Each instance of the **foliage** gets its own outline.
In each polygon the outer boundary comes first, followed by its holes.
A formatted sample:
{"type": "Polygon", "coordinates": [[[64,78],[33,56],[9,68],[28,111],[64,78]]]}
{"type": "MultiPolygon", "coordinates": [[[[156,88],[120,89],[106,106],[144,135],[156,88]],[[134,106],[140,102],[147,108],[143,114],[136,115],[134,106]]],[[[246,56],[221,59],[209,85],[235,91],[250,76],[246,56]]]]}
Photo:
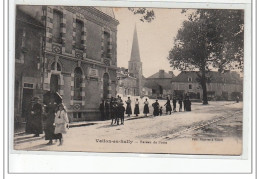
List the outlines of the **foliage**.
{"type": "Polygon", "coordinates": [[[152,10],[145,8],[127,8],[136,15],[137,14],[141,15],[140,20],[140,21],[145,22],[150,22],[155,19],[155,14],[153,10],[151,9],[152,10]]]}
{"type": "MultiPolygon", "coordinates": [[[[193,70],[198,71],[198,79],[203,89],[203,100],[204,104],[207,104],[207,96],[206,83],[210,81],[209,77],[206,76],[207,72],[213,69],[218,69],[219,73],[229,69],[238,69],[243,70],[244,33],[244,11],[240,10],[217,10],[199,9],[189,15],[188,20],[184,21],[182,26],[178,31],[178,33],[174,41],[174,45],[169,54],[168,59],[172,67],[179,70],[193,70]]],[[[186,9],[181,13],[187,13],[186,9]]]]}

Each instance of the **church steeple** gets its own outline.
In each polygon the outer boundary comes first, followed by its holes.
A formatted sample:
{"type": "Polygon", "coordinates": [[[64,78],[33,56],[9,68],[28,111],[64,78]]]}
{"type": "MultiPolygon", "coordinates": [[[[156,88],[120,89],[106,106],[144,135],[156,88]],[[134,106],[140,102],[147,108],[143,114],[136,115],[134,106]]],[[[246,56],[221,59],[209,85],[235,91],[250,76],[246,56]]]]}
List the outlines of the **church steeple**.
{"type": "Polygon", "coordinates": [[[135,26],[133,38],[132,48],[130,60],[129,59],[128,65],[129,73],[136,78],[137,82],[136,85],[138,85],[134,88],[136,88],[136,93],[133,95],[137,96],[141,96],[142,94],[142,64],[140,56],[138,40],[137,32],[136,28],[136,24],[135,26]]]}
{"type": "Polygon", "coordinates": [[[131,54],[130,61],[141,61],[139,49],[138,38],[137,34],[136,25],[135,26],[133,39],[132,48],[131,54]]]}

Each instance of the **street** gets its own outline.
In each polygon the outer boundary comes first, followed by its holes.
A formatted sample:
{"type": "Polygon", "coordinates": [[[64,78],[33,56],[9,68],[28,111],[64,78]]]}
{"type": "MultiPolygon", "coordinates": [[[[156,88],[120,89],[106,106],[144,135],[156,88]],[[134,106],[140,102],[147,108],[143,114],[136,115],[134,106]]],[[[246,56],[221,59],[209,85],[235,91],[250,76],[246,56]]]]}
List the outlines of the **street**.
{"type": "MultiPolygon", "coordinates": [[[[150,116],[145,118],[129,119],[125,118],[125,125],[111,125],[111,121],[98,121],[86,126],[70,128],[64,136],[64,142],[62,146],[58,146],[58,141],[50,146],[45,144],[49,141],[44,141],[44,134],[37,138],[33,138],[32,135],[20,134],[14,136],[14,149],[19,150],[55,151],[75,151],[98,152],[124,152],[147,153],[165,153],[188,154],[215,154],[240,155],[242,151],[242,140],[243,102],[237,103],[232,101],[220,102],[209,101],[209,105],[203,105],[200,103],[192,103],[192,112],[176,112],[170,115],[166,115],[154,117],[150,116]]],[[[150,115],[153,113],[150,107],[150,115]]]]}

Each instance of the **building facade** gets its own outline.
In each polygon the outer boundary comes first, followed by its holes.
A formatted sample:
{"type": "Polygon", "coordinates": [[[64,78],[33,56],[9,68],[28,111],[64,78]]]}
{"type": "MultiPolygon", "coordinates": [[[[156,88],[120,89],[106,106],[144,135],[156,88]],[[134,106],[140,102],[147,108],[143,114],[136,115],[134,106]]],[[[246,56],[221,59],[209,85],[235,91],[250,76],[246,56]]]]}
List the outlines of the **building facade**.
{"type": "Polygon", "coordinates": [[[23,9],[17,8],[16,13],[15,36],[15,76],[14,87],[15,85],[14,94],[14,108],[15,120],[19,121],[26,116],[27,111],[27,107],[30,103],[32,97],[42,95],[41,80],[41,70],[40,66],[41,60],[43,56],[43,45],[42,41],[44,36],[44,25],[42,21],[40,15],[39,17],[35,14],[26,13],[23,9]]]}
{"type": "Polygon", "coordinates": [[[145,79],[145,84],[143,85],[147,88],[152,89],[152,93],[150,97],[155,98],[162,98],[171,97],[172,93],[172,89],[171,86],[172,80],[174,76],[173,72],[171,71],[168,73],[163,70],[159,70],[158,72],[145,79]]]}
{"type": "MultiPolygon", "coordinates": [[[[242,100],[243,94],[242,96],[243,90],[243,81],[239,74],[236,72],[231,72],[229,71],[225,73],[213,72],[213,71],[208,74],[208,75],[210,79],[210,83],[207,83],[207,91],[208,99],[211,100],[235,100],[238,95],[242,100]]],[[[184,97],[187,93],[191,99],[197,99],[201,100],[203,97],[203,92],[201,87],[197,80],[197,72],[191,71],[182,71],[177,77],[173,78],[172,83],[172,91],[175,96],[180,97],[184,97]]]]}
{"type": "MultiPolygon", "coordinates": [[[[98,119],[99,112],[98,107],[102,98],[109,98],[116,95],[116,91],[117,81],[116,77],[117,65],[117,28],[118,22],[115,18],[111,8],[77,7],[63,6],[17,6],[17,10],[23,11],[31,17],[39,19],[43,27],[43,34],[42,38],[43,50],[39,55],[39,70],[36,74],[40,76],[38,79],[37,84],[42,95],[48,91],[58,92],[63,97],[63,102],[67,107],[69,116],[71,120],[94,120],[98,119]]],[[[31,48],[40,49],[40,39],[38,44],[31,48]]],[[[31,39],[27,38],[28,44],[32,44],[31,39]]],[[[16,70],[22,69],[16,65],[16,70]]],[[[26,62],[22,65],[26,68],[26,62]]],[[[23,61],[28,61],[25,57],[23,61]]]]}
{"type": "Polygon", "coordinates": [[[138,92],[138,87],[137,78],[134,77],[129,74],[127,69],[123,68],[119,68],[117,74],[118,81],[117,90],[118,95],[124,96],[137,96],[138,92]]]}

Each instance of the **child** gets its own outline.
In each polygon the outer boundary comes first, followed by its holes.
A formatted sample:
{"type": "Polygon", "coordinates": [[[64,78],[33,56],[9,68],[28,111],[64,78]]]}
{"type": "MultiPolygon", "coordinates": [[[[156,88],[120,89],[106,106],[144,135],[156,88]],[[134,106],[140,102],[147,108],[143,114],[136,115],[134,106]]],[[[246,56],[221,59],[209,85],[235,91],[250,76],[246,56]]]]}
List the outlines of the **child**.
{"type": "Polygon", "coordinates": [[[66,127],[65,129],[66,125],[68,129],[68,125],[69,121],[68,118],[67,113],[63,104],[60,104],[58,108],[58,110],[55,116],[54,124],[55,126],[54,134],[56,134],[57,138],[58,138],[60,143],[59,142],[59,146],[63,144],[63,140],[62,135],[64,133],[66,133],[66,127]]]}
{"type": "Polygon", "coordinates": [[[160,107],[159,112],[160,117],[162,114],[162,108],[164,107],[160,107]]]}

